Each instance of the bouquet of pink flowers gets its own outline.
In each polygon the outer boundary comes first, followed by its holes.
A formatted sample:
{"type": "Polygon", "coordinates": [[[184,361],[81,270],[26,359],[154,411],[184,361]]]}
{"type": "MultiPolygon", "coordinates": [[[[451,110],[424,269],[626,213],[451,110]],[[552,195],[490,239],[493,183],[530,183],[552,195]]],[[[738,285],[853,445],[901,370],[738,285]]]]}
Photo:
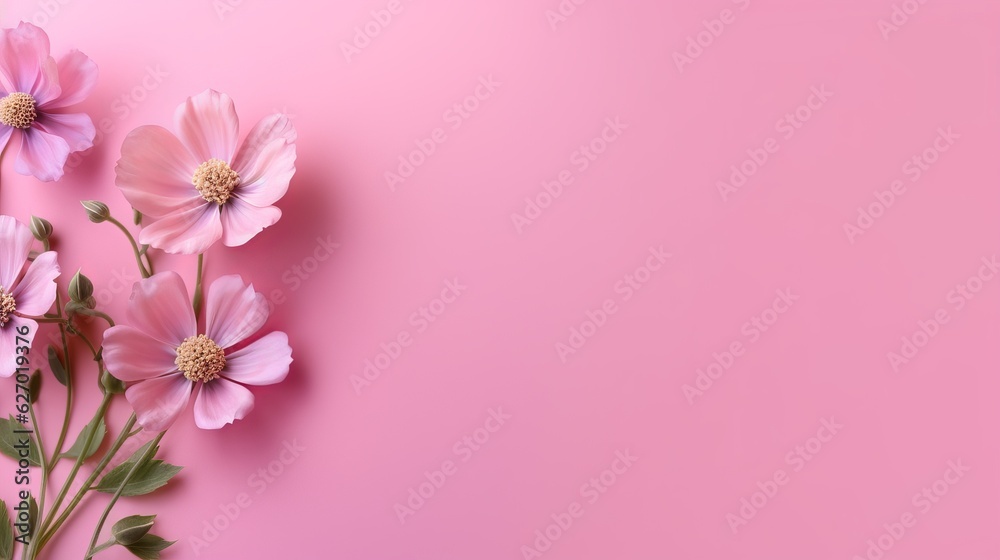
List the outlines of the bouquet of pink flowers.
{"type": "MultiPolygon", "coordinates": [[[[42,558],[45,547],[89,494],[107,494],[107,502],[88,546],[80,548],[85,560],[112,546],[123,546],[141,559],[155,559],[172,543],[151,532],[155,516],[128,516],[104,528],[119,498],[147,494],[165,486],[181,469],[156,458],[163,435],[193,399],[194,421],[200,429],[218,429],[246,416],[255,405],[250,386],[276,384],[287,376],[292,358],[287,334],[280,332],[261,333],[269,314],[269,302],[239,275],[221,276],[203,288],[203,255],[219,240],[227,247],[241,246],[282,217],[275,203],[283,197],[295,172],[296,134],[287,116],[273,115],[260,120],[240,143],[239,122],[232,98],[211,89],[186,100],[176,110],[174,132],[159,126],[141,126],[126,136],[116,170],[116,185],[135,212],[129,226],[114,217],[104,202],[82,201],[90,221],[118,227],[128,241],[142,280],[134,284],[123,321],[97,308],[92,281],[77,271],[63,292],[57,282],[60,272],[53,224],[37,216],[26,224],[0,214],[0,377],[9,379],[17,402],[15,413],[0,419],[0,452],[16,460],[19,473],[40,472],[38,489],[21,491],[12,510],[0,500],[0,560],[11,560],[19,547],[24,560],[42,558]],[[66,411],[56,442],[46,446],[35,412],[44,376],[35,365],[41,355],[52,378],[65,389],[66,411]],[[84,429],[69,443],[74,388],[88,376],[101,387],[103,399],[84,429]],[[177,271],[155,271],[155,250],[198,258],[191,292],[177,271]],[[135,411],[111,439],[106,412],[121,394],[135,411]],[[75,366],[71,345],[82,344],[93,357],[94,369],[75,366]],[[34,345],[39,329],[53,329],[59,344],[41,348],[34,345]],[[60,484],[52,479],[55,467],[64,460],[73,465],[60,484]],[[127,442],[147,442],[127,457],[119,457],[127,442]],[[110,438],[110,444],[101,458],[96,454],[110,438]]],[[[0,146],[21,141],[13,169],[42,181],[60,180],[69,155],[92,147],[96,130],[88,114],[72,112],[71,106],[85,99],[97,83],[97,65],[75,49],[58,60],[51,56],[48,36],[39,28],[23,22],[17,28],[0,30],[0,146]]]]}

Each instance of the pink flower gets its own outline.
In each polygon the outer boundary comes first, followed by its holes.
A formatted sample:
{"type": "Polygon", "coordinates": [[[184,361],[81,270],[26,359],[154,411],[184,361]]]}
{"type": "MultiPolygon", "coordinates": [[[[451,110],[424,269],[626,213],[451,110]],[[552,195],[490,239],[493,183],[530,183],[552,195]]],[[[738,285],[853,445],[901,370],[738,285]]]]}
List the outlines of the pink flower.
{"type": "Polygon", "coordinates": [[[67,107],[83,101],[97,84],[97,65],[81,52],[73,50],[57,62],[50,54],[49,39],[43,30],[29,23],[21,22],[16,29],[0,29],[0,149],[4,148],[16,129],[21,137],[20,151],[15,162],[15,170],[21,175],[33,175],[41,181],[54,181],[61,178],[66,161],[71,153],[88,149],[94,144],[95,128],[88,114],[65,112],[67,107]]]}
{"type": "Polygon", "coordinates": [[[196,391],[194,415],[197,426],[204,429],[217,429],[244,417],[254,408],[254,396],[244,385],[268,385],[280,382],[287,376],[292,357],[286,333],[273,332],[238,350],[231,348],[258,331],[267,319],[269,308],[264,296],[245,284],[239,275],[224,276],[212,283],[206,295],[206,317],[204,334],[199,334],[197,323],[183,280],[177,273],[171,271],[157,274],[135,284],[126,312],[129,325],[112,327],[106,331],[104,341],[104,359],[109,371],[124,382],[138,382],[126,389],[126,397],[135,410],[139,424],[151,431],[162,431],[168,428],[187,406],[192,392],[196,391]]]}
{"type": "Polygon", "coordinates": [[[33,239],[30,229],[9,216],[0,216],[0,377],[10,377],[17,369],[17,356],[22,354],[15,349],[24,345],[17,340],[18,336],[31,340],[36,333],[38,325],[35,321],[23,316],[40,316],[49,311],[55,301],[57,286],[54,279],[60,274],[56,252],[48,251],[41,254],[31,263],[22,277],[21,273],[29,254],[33,239]]]}
{"type": "Polygon", "coordinates": [[[261,119],[238,148],[239,122],[232,99],[227,95],[209,89],[180,105],[174,115],[179,138],[161,126],[142,126],[129,133],[122,146],[122,156],[116,168],[116,183],[132,207],[153,220],[140,231],[139,241],[170,253],[201,254],[221,238],[226,246],[242,246],[263,229],[277,222],[282,213],[274,204],[285,194],[294,173],[296,132],[286,116],[277,114],[261,119]]]}

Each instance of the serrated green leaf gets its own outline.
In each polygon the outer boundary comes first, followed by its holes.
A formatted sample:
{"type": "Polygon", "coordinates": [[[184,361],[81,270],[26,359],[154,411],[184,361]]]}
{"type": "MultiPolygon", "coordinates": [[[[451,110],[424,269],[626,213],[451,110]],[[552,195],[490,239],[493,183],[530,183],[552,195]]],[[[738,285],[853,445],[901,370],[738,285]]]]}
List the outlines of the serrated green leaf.
{"type": "Polygon", "coordinates": [[[139,541],[149,532],[153,525],[156,515],[148,516],[134,515],[122,519],[113,525],[111,531],[117,543],[126,546],[132,545],[139,541]]]}
{"type": "Polygon", "coordinates": [[[14,540],[13,531],[7,507],[4,501],[0,499],[0,560],[12,560],[13,556],[13,544],[14,540]]]}
{"type": "Polygon", "coordinates": [[[57,381],[64,386],[66,386],[68,378],[65,367],[55,348],[51,345],[49,345],[47,351],[48,363],[53,374],[57,381]]]}
{"type": "Polygon", "coordinates": [[[32,466],[41,466],[39,448],[33,435],[15,433],[16,430],[24,430],[25,427],[16,421],[12,415],[7,419],[0,418],[0,453],[17,460],[21,459],[20,453],[23,449],[20,445],[23,439],[28,439],[28,455],[27,459],[32,466]]]}
{"type": "Polygon", "coordinates": [[[175,541],[167,541],[157,535],[147,534],[134,544],[125,546],[129,551],[142,560],[158,560],[160,557],[160,552],[177,542],[175,541]]]}
{"type": "MultiPolygon", "coordinates": [[[[77,458],[80,456],[89,434],[93,429],[93,420],[81,431],[72,447],[61,455],[65,457],[70,458],[77,458]]],[[[96,432],[91,442],[90,446],[83,455],[84,460],[88,458],[98,451],[106,435],[107,431],[104,419],[99,417],[96,428],[96,432]]]]}
{"type": "MultiPolygon", "coordinates": [[[[124,487],[121,496],[136,496],[148,494],[163,486],[178,473],[182,470],[182,467],[172,465],[160,460],[151,460],[158,448],[157,447],[147,460],[142,462],[135,473],[124,487]]],[[[114,468],[98,483],[96,490],[106,493],[115,493],[135,464],[140,461],[151,443],[151,441],[134,453],[128,460],[114,468]]]]}

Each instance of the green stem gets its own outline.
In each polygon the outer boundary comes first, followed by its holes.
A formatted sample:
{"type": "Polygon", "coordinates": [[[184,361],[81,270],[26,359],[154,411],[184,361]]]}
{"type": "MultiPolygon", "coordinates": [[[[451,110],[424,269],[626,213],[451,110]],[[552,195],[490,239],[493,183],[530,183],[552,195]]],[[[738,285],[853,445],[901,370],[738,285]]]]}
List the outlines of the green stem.
{"type": "Polygon", "coordinates": [[[193,297],[193,305],[195,316],[198,317],[201,309],[203,298],[203,281],[202,283],[203,276],[204,254],[200,253],[198,256],[197,267],[197,274],[194,294],[193,297]]]}
{"type": "MultiPolygon", "coordinates": [[[[73,401],[73,381],[71,357],[70,353],[65,324],[60,324],[59,327],[63,353],[63,357],[66,374],[66,408],[62,425],[56,445],[53,451],[53,457],[50,462],[53,467],[58,463],[68,432],[71,417],[73,401]]],[[[56,305],[60,318],[62,314],[61,297],[57,291],[56,298],[56,305]]]]}
{"type": "MultiPolygon", "coordinates": [[[[46,459],[42,433],[36,417],[34,404],[29,402],[29,413],[31,418],[32,426],[36,436],[42,472],[41,482],[39,490],[39,497],[38,504],[39,518],[44,511],[48,476],[51,465],[46,459]]],[[[38,527],[34,527],[32,536],[29,537],[33,543],[38,532],[38,527]]],[[[25,551],[30,547],[25,547],[25,551]]],[[[38,523],[38,518],[35,522],[38,523]]]]}
{"type": "Polygon", "coordinates": [[[126,236],[132,246],[137,265],[143,278],[147,278],[151,276],[151,272],[147,269],[142,260],[139,246],[133,236],[125,226],[115,218],[109,216],[105,219],[110,222],[120,229],[126,236]]]}
{"type": "MultiPolygon", "coordinates": [[[[124,444],[126,440],[134,434],[131,430],[136,422],[136,417],[133,413],[126,424],[122,429],[117,438],[80,489],[57,519],[48,525],[38,544],[38,551],[49,542],[66,521],[85,496],[92,488],[94,483],[124,444]]],[[[51,512],[55,513],[56,507],[51,512]]],[[[106,395],[106,399],[111,398],[106,395]]]]}
{"type": "Polygon", "coordinates": [[[93,552],[100,534],[106,521],[125,488],[132,478],[156,452],[157,446],[165,434],[165,431],[159,433],[154,439],[143,454],[133,465],[122,481],[118,488],[105,508],[93,533],[91,542],[88,547],[88,553],[83,560],[89,560],[96,553],[93,552]]]}
{"type": "Polygon", "coordinates": [[[112,547],[116,545],[117,543],[116,539],[113,538],[108,541],[92,549],[87,557],[90,558],[107,549],[112,547]]]}
{"type": "MultiPolygon", "coordinates": [[[[44,544],[45,540],[44,535],[49,530],[51,518],[58,510],[66,496],[74,479],[85,460],[84,453],[80,453],[56,498],[53,504],[49,515],[39,524],[40,530],[36,533],[36,537],[33,541],[33,553],[28,557],[33,559],[44,544]]],[[[97,425],[100,418],[103,418],[111,402],[111,395],[105,395],[92,421],[92,425],[97,425]]],[[[82,449],[86,450],[90,448],[96,435],[97,430],[90,430],[86,437],[82,449]]],[[[84,488],[90,487],[88,483],[84,488]]]]}

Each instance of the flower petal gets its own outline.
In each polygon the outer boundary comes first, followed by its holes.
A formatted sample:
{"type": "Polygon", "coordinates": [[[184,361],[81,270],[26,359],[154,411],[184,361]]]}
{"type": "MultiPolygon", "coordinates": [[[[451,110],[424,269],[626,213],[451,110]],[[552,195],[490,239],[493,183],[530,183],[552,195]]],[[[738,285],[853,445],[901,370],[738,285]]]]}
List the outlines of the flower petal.
{"type": "MultiPolygon", "coordinates": [[[[0,29],[0,78],[0,86],[7,93],[20,92],[31,93],[39,103],[38,93],[47,93],[51,96],[51,84],[42,84],[43,67],[47,65],[46,61],[51,59],[49,39],[42,29],[29,23],[21,22],[16,28],[0,29]]],[[[58,73],[53,59],[52,65],[56,73],[54,77],[55,92],[58,96],[58,73]]]]}
{"type": "Polygon", "coordinates": [[[195,423],[200,429],[219,429],[239,419],[243,419],[254,408],[254,396],[247,388],[227,380],[220,378],[207,383],[203,383],[199,394],[196,398],[194,408],[195,423]]]}
{"type": "Polygon", "coordinates": [[[83,151],[93,146],[96,130],[90,116],[85,113],[40,113],[33,126],[38,128],[44,132],[63,138],[69,146],[71,152],[83,151]]]}
{"type": "Polygon", "coordinates": [[[0,286],[7,290],[11,290],[23,267],[30,252],[33,236],[29,228],[10,216],[0,215],[0,286]]]}
{"type": "Polygon", "coordinates": [[[236,150],[239,131],[239,122],[233,101],[228,95],[209,89],[202,93],[187,99],[185,103],[179,106],[175,114],[175,122],[180,138],[198,160],[199,164],[214,158],[230,163],[236,150]]]}
{"type": "Polygon", "coordinates": [[[268,303],[264,295],[255,291],[252,285],[247,285],[239,275],[228,275],[216,279],[210,286],[206,294],[206,335],[222,348],[227,348],[244,340],[262,327],[269,314],[268,303]]]}
{"type": "Polygon", "coordinates": [[[38,324],[34,320],[13,316],[0,330],[0,378],[11,377],[16,371],[18,367],[25,367],[17,365],[17,353],[16,348],[24,344],[18,344],[17,336],[29,339],[28,347],[30,347],[38,328],[38,324]],[[27,335],[19,334],[18,329],[24,330],[27,326],[27,335]]]}
{"type": "Polygon", "coordinates": [[[11,127],[1,124],[0,125],[0,152],[6,147],[8,142],[10,139],[14,129],[11,127]]]}
{"type": "Polygon", "coordinates": [[[146,226],[141,230],[138,238],[140,243],[147,244],[169,253],[195,254],[205,252],[217,241],[221,238],[223,231],[217,204],[203,201],[201,205],[167,215],[146,226]]]}
{"type": "Polygon", "coordinates": [[[60,270],[57,260],[57,253],[53,251],[46,251],[39,255],[29,266],[24,276],[17,284],[11,294],[14,298],[18,312],[32,316],[40,316],[49,311],[55,301],[57,286],[55,279],[60,275],[60,270]]]}
{"type": "Polygon", "coordinates": [[[21,147],[14,166],[16,172],[23,175],[34,175],[38,180],[48,182],[60,179],[64,172],[64,165],[71,151],[68,142],[59,136],[45,132],[38,127],[33,126],[22,133],[21,147]]]}
{"type": "Polygon", "coordinates": [[[260,208],[243,201],[238,198],[232,198],[221,207],[222,240],[225,245],[231,247],[240,246],[244,244],[265,228],[271,226],[279,220],[282,214],[279,208],[272,206],[260,208]]]}
{"type": "Polygon", "coordinates": [[[250,385],[269,385],[278,383],[284,380],[287,376],[292,359],[292,350],[288,343],[288,336],[282,332],[272,332],[256,341],[226,357],[226,365],[223,375],[231,380],[250,385]]]}
{"type": "Polygon", "coordinates": [[[132,406],[136,414],[138,423],[148,431],[159,432],[169,428],[188,404],[194,384],[179,373],[171,375],[142,381],[128,388],[125,394],[126,398],[132,406]]]}
{"type": "Polygon", "coordinates": [[[236,192],[237,196],[256,206],[261,207],[272,205],[286,193],[291,179],[295,172],[296,147],[294,143],[298,135],[287,116],[278,114],[267,117],[259,122],[248,135],[234,161],[233,168],[241,177],[241,184],[236,192]]]}
{"type": "Polygon", "coordinates": [[[117,378],[127,382],[139,381],[162,376],[177,371],[177,367],[174,361],[176,357],[176,347],[153,338],[139,329],[129,326],[120,325],[109,328],[104,334],[103,357],[108,370],[117,378]]]}
{"type": "Polygon", "coordinates": [[[58,60],[57,64],[58,72],[58,79],[61,90],[59,97],[41,106],[42,109],[62,108],[84,101],[94,89],[97,83],[98,73],[98,67],[91,59],[78,50],[74,49],[58,60]]]}
{"type": "Polygon", "coordinates": [[[174,270],[159,273],[135,283],[126,310],[126,317],[131,326],[154,338],[175,348],[186,338],[196,335],[196,319],[183,280],[174,270]]]}
{"type": "Polygon", "coordinates": [[[192,180],[195,171],[200,164],[174,134],[161,126],[139,126],[126,136],[121,149],[121,156],[116,167],[116,184],[132,206],[147,216],[159,218],[176,211],[199,206],[205,202],[194,187],[192,180]]]}

